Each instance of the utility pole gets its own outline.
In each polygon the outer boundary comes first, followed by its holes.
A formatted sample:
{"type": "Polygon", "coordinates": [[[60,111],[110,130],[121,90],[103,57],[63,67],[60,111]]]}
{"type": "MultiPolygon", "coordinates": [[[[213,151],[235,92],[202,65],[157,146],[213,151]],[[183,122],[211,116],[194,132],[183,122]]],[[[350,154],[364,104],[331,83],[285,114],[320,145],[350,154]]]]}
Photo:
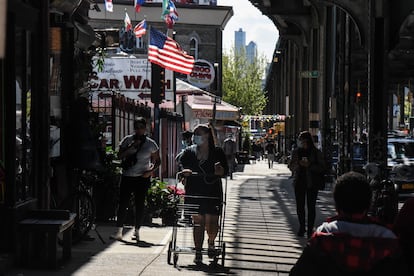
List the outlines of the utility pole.
{"type": "Polygon", "coordinates": [[[220,102],[220,98],[216,95],[219,94],[220,94],[220,84],[219,79],[220,81],[219,74],[219,65],[218,63],[214,63],[214,65],[216,72],[216,87],[214,95],[213,109],[212,120],[212,124],[215,132],[216,122],[216,113],[217,103],[220,102]]]}

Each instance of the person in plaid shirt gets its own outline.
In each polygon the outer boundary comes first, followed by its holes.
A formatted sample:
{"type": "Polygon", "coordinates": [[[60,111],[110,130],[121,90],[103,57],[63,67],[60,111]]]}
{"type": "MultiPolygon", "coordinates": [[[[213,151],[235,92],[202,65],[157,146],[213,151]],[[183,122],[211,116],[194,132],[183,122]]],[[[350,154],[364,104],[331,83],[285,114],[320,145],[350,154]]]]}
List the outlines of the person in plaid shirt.
{"type": "Polygon", "coordinates": [[[349,275],[373,275],[377,276],[386,275],[408,275],[405,270],[398,240],[394,233],[374,219],[367,215],[371,201],[372,193],[369,184],[364,175],[354,172],[348,172],[338,178],[334,191],[334,198],[337,212],[337,216],[329,219],[316,229],[299,259],[290,272],[290,276],[315,275],[321,276],[326,275],[334,276],[349,275]]]}

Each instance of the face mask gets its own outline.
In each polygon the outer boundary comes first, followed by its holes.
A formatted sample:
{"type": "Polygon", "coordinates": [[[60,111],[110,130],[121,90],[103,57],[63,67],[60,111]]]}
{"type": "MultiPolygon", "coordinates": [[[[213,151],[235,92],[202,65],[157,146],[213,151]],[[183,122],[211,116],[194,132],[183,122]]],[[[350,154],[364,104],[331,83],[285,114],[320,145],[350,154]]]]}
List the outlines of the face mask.
{"type": "Polygon", "coordinates": [[[204,139],[203,136],[196,135],[195,134],[192,138],[194,144],[199,145],[203,144],[204,143],[204,139]]]}
{"type": "Polygon", "coordinates": [[[297,142],[297,146],[298,148],[302,148],[303,146],[303,145],[302,141],[298,140],[297,142]]]}

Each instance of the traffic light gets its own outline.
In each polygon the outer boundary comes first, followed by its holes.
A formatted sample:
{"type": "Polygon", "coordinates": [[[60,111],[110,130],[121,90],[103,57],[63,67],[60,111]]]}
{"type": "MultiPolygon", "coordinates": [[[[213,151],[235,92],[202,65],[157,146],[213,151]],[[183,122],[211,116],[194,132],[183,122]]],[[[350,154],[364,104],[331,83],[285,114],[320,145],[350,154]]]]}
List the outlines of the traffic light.
{"type": "Polygon", "coordinates": [[[360,103],[362,98],[362,94],[359,90],[357,93],[356,91],[356,103],[360,103]]]}
{"type": "Polygon", "coordinates": [[[156,64],[152,63],[151,64],[151,102],[160,104],[165,97],[165,69],[156,64]]]}

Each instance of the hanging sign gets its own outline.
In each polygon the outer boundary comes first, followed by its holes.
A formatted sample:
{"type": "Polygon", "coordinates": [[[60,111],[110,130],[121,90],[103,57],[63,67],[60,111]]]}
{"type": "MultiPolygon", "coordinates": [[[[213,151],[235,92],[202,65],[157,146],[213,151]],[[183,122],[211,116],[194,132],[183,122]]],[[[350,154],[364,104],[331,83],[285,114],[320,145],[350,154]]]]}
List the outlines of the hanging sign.
{"type": "MultiPolygon", "coordinates": [[[[133,58],[105,58],[104,60],[103,71],[94,70],[89,77],[89,86],[91,90],[123,92],[134,92],[136,95],[135,99],[140,94],[151,91],[151,66],[147,59],[133,58]]],[[[166,91],[172,91],[172,72],[166,69],[165,76],[165,87],[166,91]]]]}
{"type": "Polygon", "coordinates": [[[215,71],[213,65],[209,62],[205,60],[200,59],[196,61],[194,65],[193,70],[187,77],[188,82],[195,86],[199,88],[205,88],[209,86],[213,83],[215,76],[215,71]]]}

